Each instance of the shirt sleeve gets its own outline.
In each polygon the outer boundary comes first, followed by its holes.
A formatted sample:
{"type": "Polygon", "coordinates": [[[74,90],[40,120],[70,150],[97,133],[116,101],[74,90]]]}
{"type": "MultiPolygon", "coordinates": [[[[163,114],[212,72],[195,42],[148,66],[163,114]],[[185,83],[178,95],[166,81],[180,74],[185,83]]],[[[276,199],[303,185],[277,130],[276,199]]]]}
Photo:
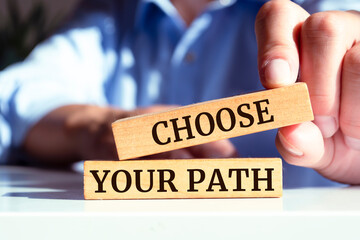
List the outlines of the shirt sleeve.
{"type": "Polygon", "coordinates": [[[325,11],[330,11],[335,10],[339,11],[356,10],[360,10],[360,1],[356,0],[346,0],[342,1],[328,0],[293,0],[300,5],[311,14],[316,12],[325,11]]]}
{"type": "Polygon", "coordinates": [[[66,28],[35,48],[25,61],[11,66],[0,73],[0,163],[5,161],[9,148],[20,146],[29,128],[49,112],[61,106],[71,104],[90,104],[103,105],[107,103],[103,85],[110,76],[116,61],[116,57],[114,45],[115,35],[113,18],[104,13],[94,13],[83,14],[75,20],[66,28]]]}

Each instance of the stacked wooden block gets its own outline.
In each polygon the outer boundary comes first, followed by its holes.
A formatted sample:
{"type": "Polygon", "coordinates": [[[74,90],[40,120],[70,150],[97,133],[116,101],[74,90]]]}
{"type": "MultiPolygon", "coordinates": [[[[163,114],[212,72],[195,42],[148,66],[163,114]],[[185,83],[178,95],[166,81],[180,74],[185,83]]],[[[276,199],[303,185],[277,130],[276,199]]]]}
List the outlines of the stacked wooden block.
{"type": "Polygon", "coordinates": [[[84,167],[84,193],[85,199],[135,199],[158,198],[211,198],[256,197],[280,197],[282,193],[282,169],[281,158],[264,158],[194,159],[140,160],[129,160],[136,158],[210,142],[291,125],[313,120],[313,115],[307,88],[305,83],[298,83],[291,86],[195,104],[160,113],[151,114],[118,120],[112,126],[119,158],[120,161],[86,161],[84,167]]]}

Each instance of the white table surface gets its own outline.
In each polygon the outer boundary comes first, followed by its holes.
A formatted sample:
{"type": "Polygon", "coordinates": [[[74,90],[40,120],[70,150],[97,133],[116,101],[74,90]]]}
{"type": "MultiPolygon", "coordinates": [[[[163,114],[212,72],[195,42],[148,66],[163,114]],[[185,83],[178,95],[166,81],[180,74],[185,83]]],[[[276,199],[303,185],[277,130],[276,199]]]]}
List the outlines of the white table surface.
{"type": "Polygon", "coordinates": [[[360,187],[322,188],[285,189],[282,198],[256,199],[190,199],[168,200],[83,200],[83,178],[82,173],[21,167],[0,166],[0,239],[86,239],[141,239],[239,239],[245,237],[252,239],[317,239],[360,239],[360,191],[360,187]]]}

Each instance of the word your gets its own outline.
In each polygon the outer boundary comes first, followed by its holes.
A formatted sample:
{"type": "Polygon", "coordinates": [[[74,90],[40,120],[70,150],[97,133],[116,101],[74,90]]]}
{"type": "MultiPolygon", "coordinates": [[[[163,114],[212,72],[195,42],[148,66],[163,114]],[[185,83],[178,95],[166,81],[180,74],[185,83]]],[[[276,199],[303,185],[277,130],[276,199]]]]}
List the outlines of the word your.
{"type": "MultiPolygon", "coordinates": [[[[200,184],[206,184],[206,192],[221,191],[260,191],[259,184],[260,181],[265,181],[266,183],[265,191],[274,191],[272,184],[272,174],[274,170],[273,168],[262,169],[258,168],[251,169],[241,168],[235,169],[229,169],[225,175],[221,173],[220,169],[214,169],[209,180],[205,183],[204,182],[206,176],[204,171],[200,169],[187,169],[188,175],[188,185],[187,192],[198,192],[199,190],[196,185],[200,184]],[[247,189],[243,188],[242,181],[244,178],[249,179],[249,173],[252,174],[252,189],[247,189]],[[237,186],[233,189],[228,189],[225,184],[224,177],[233,178],[237,186]],[[259,171],[266,171],[266,177],[262,178],[259,177],[259,171]],[[196,179],[195,174],[199,177],[196,179]]],[[[104,170],[101,178],[98,170],[89,170],[98,184],[98,188],[94,191],[97,193],[105,193],[104,183],[109,174],[112,174],[111,179],[111,185],[113,190],[118,193],[124,193],[128,191],[132,188],[136,188],[139,193],[145,193],[154,190],[158,192],[167,192],[168,190],[172,192],[178,192],[178,190],[174,183],[174,180],[176,176],[174,171],[170,169],[148,169],[146,174],[141,170],[133,170],[132,173],[123,169],[121,169],[111,173],[111,170],[104,170]],[[157,182],[156,187],[154,187],[154,175],[157,175],[157,182]],[[142,181],[145,182],[146,187],[142,186],[142,181]],[[144,180],[144,176],[145,174],[147,179],[144,180]],[[169,176],[166,180],[165,175],[169,176]],[[166,189],[165,185],[169,186],[166,189]]]]}

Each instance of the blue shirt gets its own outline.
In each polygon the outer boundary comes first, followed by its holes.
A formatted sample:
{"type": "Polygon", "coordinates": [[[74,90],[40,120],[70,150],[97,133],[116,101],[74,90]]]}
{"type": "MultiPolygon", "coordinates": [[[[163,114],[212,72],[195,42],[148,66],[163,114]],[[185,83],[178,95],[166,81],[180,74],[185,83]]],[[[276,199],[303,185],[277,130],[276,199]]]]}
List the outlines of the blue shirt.
{"type": "MultiPolygon", "coordinates": [[[[75,18],[62,30],[37,47],[25,61],[11,66],[0,74],[0,162],[6,162],[9,149],[20,146],[29,128],[50,111],[58,107],[69,104],[85,104],[110,105],[126,109],[157,104],[174,104],[185,105],[208,100],[226,97],[262,89],[257,73],[257,53],[254,26],[255,17],[264,0],[231,0],[215,1],[209,4],[206,10],[187,27],[169,0],[140,1],[94,1],[80,9],[75,18]]],[[[279,157],[274,142],[276,131],[268,131],[232,139],[242,157],[279,157]]],[[[312,170],[284,164],[285,187],[325,185],[333,184],[312,170]]],[[[298,1],[310,12],[327,9],[343,9],[360,7],[353,1],[298,1]]]]}

